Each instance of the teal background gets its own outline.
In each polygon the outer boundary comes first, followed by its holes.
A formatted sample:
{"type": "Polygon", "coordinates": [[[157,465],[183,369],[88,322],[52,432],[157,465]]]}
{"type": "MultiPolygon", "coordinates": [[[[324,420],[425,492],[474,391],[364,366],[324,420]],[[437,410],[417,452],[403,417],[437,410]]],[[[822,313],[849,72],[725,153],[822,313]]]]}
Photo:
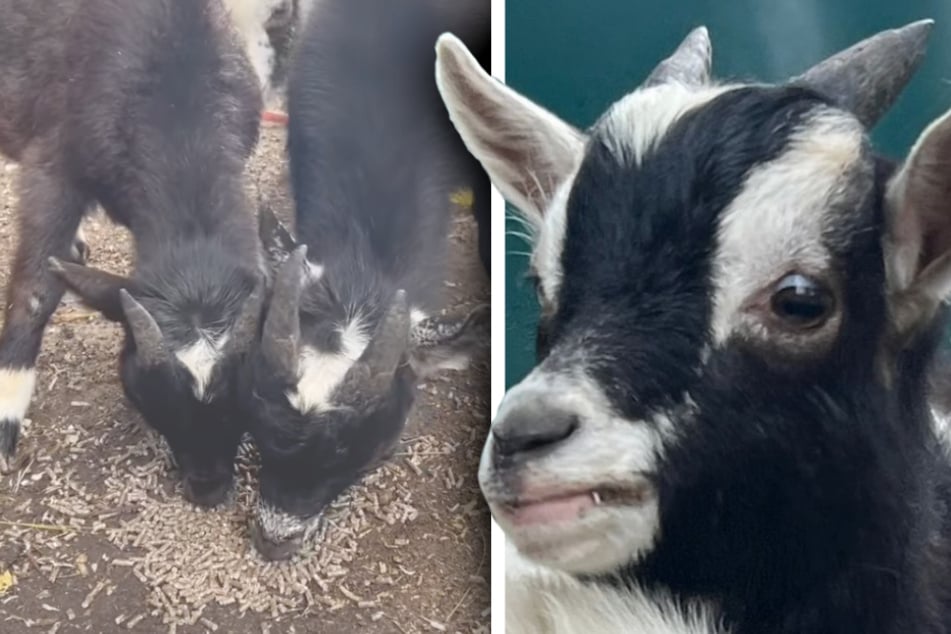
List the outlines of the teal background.
{"type": "MultiPolygon", "coordinates": [[[[935,19],[925,62],[898,102],[872,133],[878,150],[896,158],[904,155],[927,124],[951,107],[951,0],[690,0],[651,4],[634,0],[507,0],[506,5],[506,83],[578,127],[587,127],[614,101],[637,86],[661,59],[668,56],[694,26],[707,25],[713,43],[713,75],[722,78],[780,81],[798,73],[831,54],[881,30],[925,18],[935,19]]],[[[537,308],[533,291],[525,276],[530,246],[510,232],[521,230],[509,217],[506,222],[506,386],[516,383],[533,367],[537,308]]]]}

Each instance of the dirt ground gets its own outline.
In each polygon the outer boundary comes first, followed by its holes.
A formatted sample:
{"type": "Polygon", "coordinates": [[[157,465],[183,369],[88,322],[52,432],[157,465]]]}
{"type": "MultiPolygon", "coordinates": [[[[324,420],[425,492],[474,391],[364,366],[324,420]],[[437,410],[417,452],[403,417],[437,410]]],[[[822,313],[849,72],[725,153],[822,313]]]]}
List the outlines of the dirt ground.
{"type": "MultiPolygon", "coordinates": [[[[340,633],[489,632],[489,521],[476,481],[477,463],[488,424],[488,354],[467,371],[446,374],[423,385],[399,454],[333,508],[319,541],[310,546],[306,556],[284,564],[265,564],[252,552],[246,522],[254,497],[254,457],[242,457],[238,490],[227,506],[202,512],[187,505],[162,447],[124,400],[115,370],[121,330],[67,298],[48,327],[40,360],[37,386],[21,448],[33,459],[22,471],[0,479],[0,630],[3,634],[93,632],[340,633]]],[[[475,225],[466,209],[455,207],[452,262],[446,289],[449,308],[470,307],[488,300],[488,282],[476,256],[475,225]]],[[[288,216],[283,127],[265,127],[263,140],[249,170],[249,185],[280,201],[279,213],[288,216]]],[[[127,234],[99,215],[87,221],[86,236],[92,251],[90,264],[115,271],[125,271],[131,249],[127,234]]],[[[15,244],[15,166],[0,160],[0,251],[8,258],[15,244]]]]}

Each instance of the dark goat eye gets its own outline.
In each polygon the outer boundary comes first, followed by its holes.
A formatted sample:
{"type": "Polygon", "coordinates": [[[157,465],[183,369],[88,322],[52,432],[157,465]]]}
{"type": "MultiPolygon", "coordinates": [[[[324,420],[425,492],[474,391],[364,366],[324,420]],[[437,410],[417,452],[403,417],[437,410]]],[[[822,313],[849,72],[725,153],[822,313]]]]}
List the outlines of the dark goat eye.
{"type": "Polygon", "coordinates": [[[528,274],[528,278],[531,284],[536,295],[536,300],[540,306],[544,304],[544,297],[542,291],[540,278],[536,275],[532,274],[528,274]]]}
{"type": "Polygon", "coordinates": [[[776,286],[770,301],[772,312],[786,324],[797,329],[811,329],[822,325],[832,314],[835,303],[834,296],[827,286],[817,280],[801,274],[790,274],[781,279],[776,286]]]}

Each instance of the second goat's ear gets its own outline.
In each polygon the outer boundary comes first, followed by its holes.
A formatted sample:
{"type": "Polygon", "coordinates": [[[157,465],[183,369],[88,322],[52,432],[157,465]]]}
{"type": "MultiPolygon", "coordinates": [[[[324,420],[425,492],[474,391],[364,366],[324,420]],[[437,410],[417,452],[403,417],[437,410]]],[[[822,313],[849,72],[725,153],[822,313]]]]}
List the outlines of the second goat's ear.
{"type": "Polygon", "coordinates": [[[921,134],[904,165],[890,183],[886,197],[888,228],[885,249],[890,301],[897,332],[908,332],[929,321],[940,303],[951,298],[951,168],[951,110],[933,123],[921,134]]]}
{"type": "Polygon", "coordinates": [[[76,294],[85,305],[99,312],[110,321],[121,322],[125,320],[119,292],[122,288],[134,291],[136,284],[128,278],[90,267],[62,261],[56,258],[50,258],[48,264],[52,272],[66,284],[68,290],[76,294]]]}
{"type": "Polygon", "coordinates": [[[462,43],[451,34],[444,34],[438,39],[436,72],[437,84],[451,119],[470,152],[478,159],[504,197],[515,206],[537,228],[559,186],[573,175],[582,158],[585,139],[583,134],[551,113],[489,76],[462,43]]]}

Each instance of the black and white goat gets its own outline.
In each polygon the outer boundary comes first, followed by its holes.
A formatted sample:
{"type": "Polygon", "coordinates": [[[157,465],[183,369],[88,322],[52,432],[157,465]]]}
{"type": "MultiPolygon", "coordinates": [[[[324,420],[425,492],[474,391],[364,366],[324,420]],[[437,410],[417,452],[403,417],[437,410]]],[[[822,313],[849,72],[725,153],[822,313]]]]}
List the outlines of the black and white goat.
{"type": "Polygon", "coordinates": [[[458,130],[505,197],[518,207],[537,232],[532,264],[542,308],[536,368],[505,395],[483,453],[480,482],[491,509],[519,555],[508,576],[510,632],[579,632],[734,633],[951,632],[951,468],[929,412],[927,370],[944,323],[942,305],[951,289],[951,113],[924,130],[907,161],[897,166],[873,153],[867,132],[898,96],[922,57],[931,22],[925,21],[874,36],[781,85],[721,84],[710,81],[711,46],[705,29],[699,28],[633,92],[614,104],[590,129],[581,132],[482,72],[461,43],[447,34],[437,44],[439,86],[458,130]]]}
{"type": "Polygon", "coordinates": [[[198,503],[215,504],[229,489],[240,433],[233,391],[240,364],[257,333],[263,299],[262,260],[253,212],[243,191],[243,169],[258,137],[261,96],[253,72],[218,0],[47,0],[0,0],[0,150],[20,163],[19,235],[0,343],[0,467],[12,467],[21,421],[29,405],[43,331],[67,287],[107,318],[122,323],[127,337],[119,360],[124,391],[149,424],[163,434],[183,472],[187,497],[198,503]],[[135,239],[137,262],[129,278],[79,265],[83,249],[73,249],[81,220],[98,202],[115,222],[128,227],[135,239]]]}
{"type": "Polygon", "coordinates": [[[260,503],[253,532],[255,546],[266,559],[289,558],[317,524],[324,508],[389,453],[400,437],[415,397],[416,383],[438,369],[461,369],[474,349],[488,343],[488,310],[482,307],[463,317],[434,317],[445,274],[454,165],[465,151],[450,122],[433,82],[434,45],[443,23],[426,1],[320,0],[297,44],[289,82],[289,154],[296,215],[297,244],[272,216],[262,215],[262,235],[267,253],[278,268],[258,353],[250,367],[252,434],[261,454],[260,503]]]}

